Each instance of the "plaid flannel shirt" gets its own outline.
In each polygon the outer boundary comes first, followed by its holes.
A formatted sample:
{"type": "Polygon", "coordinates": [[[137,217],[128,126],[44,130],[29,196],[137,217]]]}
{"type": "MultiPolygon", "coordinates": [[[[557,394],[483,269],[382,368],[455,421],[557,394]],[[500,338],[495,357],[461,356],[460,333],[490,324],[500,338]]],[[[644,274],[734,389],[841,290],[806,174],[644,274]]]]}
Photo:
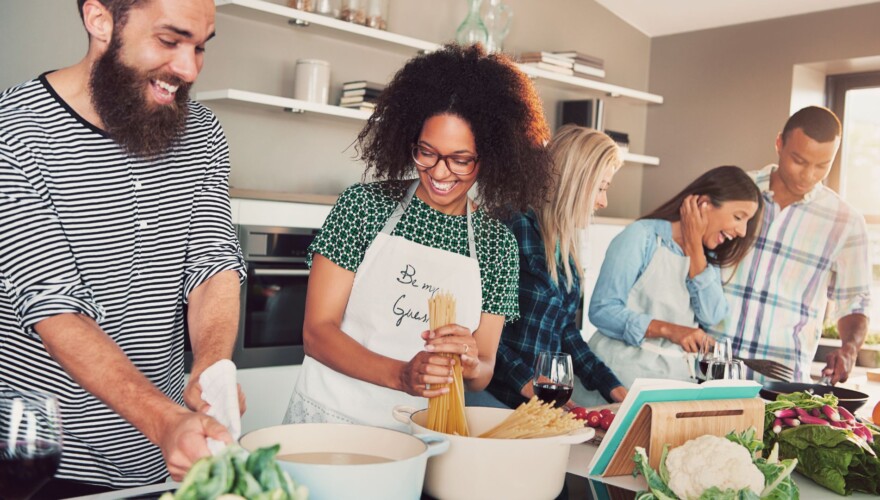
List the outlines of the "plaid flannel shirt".
{"type": "Polygon", "coordinates": [[[712,329],[713,334],[731,337],[735,354],[742,357],[773,359],[793,367],[795,381],[809,381],[810,365],[816,352],[828,301],[836,304],[836,319],[851,314],[866,314],[870,301],[871,271],[869,260],[869,242],[864,218],[829,188],[820,183],[801,200],[781,210],[769,189],[770,175],[778,166],[770,165],[750,174],[763,193],[765,206],[761,230],[755,245],[725,283],[725,292],[732,314],[724,321],[712,329]]]}
{"type": "Polygon", "coordinates": [[[564,272],[559,265],[560,286],[551,280],[546,264],[545,251],[534,213],[530,211],[526,214],[516,216],[506,223],[516,237],[519,250],[520,266],[519,299],[520,319],[505,326],[498,350],[493,378],[487,390],[508,406],[515,407],[526,400],[520,393],[520,389],[533,379],[535,361],[540,351],[560,351],[570,353],[575,373],[588,390],[598,390],[609,402],[611,389],[622,385],[615,375],[590,349],[582,337],[580,328],[576,322],[576,312],[581,299],[580,283],[576,274],[571,290],[567,290],[564,272]]]}

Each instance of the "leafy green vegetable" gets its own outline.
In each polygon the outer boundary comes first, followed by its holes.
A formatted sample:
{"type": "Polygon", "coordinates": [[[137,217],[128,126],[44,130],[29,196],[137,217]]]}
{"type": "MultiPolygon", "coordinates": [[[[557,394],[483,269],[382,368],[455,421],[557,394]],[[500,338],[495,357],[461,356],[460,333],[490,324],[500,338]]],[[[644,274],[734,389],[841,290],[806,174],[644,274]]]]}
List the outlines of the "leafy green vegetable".
{"type": "Polygon", "coordinates": [[[201,459],[194,464],[175,493],[165,493],[159,500],[212,500],[224,494],[236,495],[251,500],[305,500],[309,494],[305,486],[296,486],[287,473],[282,470],[275,460],[275,456],[280,449],[279,445],[259,449],[250,454],[237,445],[229,445],[218,455],[201,459]]]}
{"type": "Polygon", "coordinates": [[[799,462],[798,470],[819,484],[841,495],[849,495],[855,490],[876,494],[880,494],[880,460],[868,454],[851,431],[827,426],[809,426],[805,425],[784,430],[775,437],[780,446],[780,455],[784,457],[797,457],[799,462]]]}
{"type": "Polygon", "coordinates": [[[806,393],[793,393],[778,396],[776,401],[767,404],[765,408],[765,421],[764,440],[766,444],[779,443],[779,457],[788,459],[796,458],[798,471],[824,487],[841,495],[848,495],[855,491],[880,494],[880,440],[880,431],[867,425],[876,437],[873,446],[854,434],[852,430],[825,425],[804,425],[784,429],[778,434],[772,431],[776,410],[798,407],[807,410],[827,405],[837,408],[838,400],[833,395],[817,396],[806,393]]]}
{"type": "MultiPolygon", "coordinates": [[[[633,459],[637,466],[633,473],[635,477],[639,472],[646,478],[650,492],[641,492],[636,496],[636,500],[676,500],[677,496],[672,491],[667,484],[654,469],[650,466],[648,458],[644,448],[636,447],[636,452],[633,459]]],[[[664,458],[668,451],[668,446],[664,446],[663,454],[664,458]]]]}
{"type": "MultiPolygon", "coordinates": [[[[760,496],[747,488],[737,491],[730,489],[723,491],[716,487],[709,488],[700,495],[699,500],[799,500],[799,490],[790,476],[797,464],[797,460],[785,460],[772,464],[766,458],[756,458],[753,463],[765,477],[765,489],[760,496]]],[[[632,475],[642,474],[648,483],[649,491],[638,492],[635,500],[678,500],[677,496],[669,487],[669,473],[666,467],[666,462],[669,446],[665,445],[662,451],[658,474],[650,465],[645,449],[637,446],[633,459],[637,466],[632,475]]],[[[732,432],[726,436],[727,439],[748,449],[752,455],[763,448],[763,442],[756,438],[756,429],[750,429],[740,434],[732,432]]]]}

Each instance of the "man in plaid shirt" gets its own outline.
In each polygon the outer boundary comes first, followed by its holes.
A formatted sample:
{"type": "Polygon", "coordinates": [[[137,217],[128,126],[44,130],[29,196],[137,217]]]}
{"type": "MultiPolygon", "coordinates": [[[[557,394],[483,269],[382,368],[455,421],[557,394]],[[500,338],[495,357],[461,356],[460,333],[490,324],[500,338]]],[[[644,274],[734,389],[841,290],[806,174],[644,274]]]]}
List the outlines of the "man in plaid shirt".
{"type": "Polygon", "coordinates": [[[829,173],[840,144],[841,126],[837,117],[828,109],[813,106],[802,109],[790,117],[776,141],[779,161],[751,174],[764,194],[765,206],[761,230],[754,248],[731,274],[724,287],[732,315],[712,330],[713,334],[731,338],[735,355],[748,358],[774,359],[794,368],[794,381],[809,381],[810,368],[822,330],[828,301],[832,300],[842,347],[828,354],[823,372],[834,383],[847,380],[867,332],[871,279],[867,231],[864,219],[858,212],[822,183],[829,173]]]}

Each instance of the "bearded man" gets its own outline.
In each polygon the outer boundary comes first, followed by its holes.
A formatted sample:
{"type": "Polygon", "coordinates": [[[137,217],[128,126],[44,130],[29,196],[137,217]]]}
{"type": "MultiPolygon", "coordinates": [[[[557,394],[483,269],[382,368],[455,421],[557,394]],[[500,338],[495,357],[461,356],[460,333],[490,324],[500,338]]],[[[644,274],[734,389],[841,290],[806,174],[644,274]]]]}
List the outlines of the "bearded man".
{"type": "Polygon", "coordinates": [[[240,282],[244,279],[244,265],[231,222],[228,194],[229,161],[227,143],[214,114],[188,98],[188,90],[202,68],[205,44],[214,34],[215,10],[212,0],[77,0],[89,41],[87,56],[73,66],[44,74],[0,94],[0,390],[21,394],[40,392],[57,396],[63,417],[63,451],[58,473],[35,497],[59,498],[161,482],[170,475],[179,480],[195,460],[207,454],[206,439],[232,440],[224,426],[205,414],[197,376],[213,362],[230,358],[237,330],[240,282]],[[184,320],[188,326],[194,354],[191,382],[184,388],[183,368],[184,320]]]}

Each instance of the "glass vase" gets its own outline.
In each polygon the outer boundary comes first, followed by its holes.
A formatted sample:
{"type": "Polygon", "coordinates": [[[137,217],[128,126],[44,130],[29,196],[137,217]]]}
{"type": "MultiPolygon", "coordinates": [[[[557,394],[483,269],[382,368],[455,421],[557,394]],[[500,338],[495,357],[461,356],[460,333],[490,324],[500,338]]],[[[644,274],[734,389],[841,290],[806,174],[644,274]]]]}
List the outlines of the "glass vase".
{"type": "Polygon", "coordinates": [[[490,53],[495,52],[501,52],[503,49],[503,40],[508,35],[513,15],[512,9],[507,5],[502,3],[502,0],[490,0],[483,20],[484,24],[487,30],[488,36],[486,44],[486,51],[490,53]]]}
{"type": "Polygon", "coordinates": [[[467,16],[457,29],[456,34],[456,41],[462,45],[467,45],[481,43],[485,48],[488,38],[488,32],[480,16],[480,7],[483,0],[466,0],[469,5],[469,11],[467,16]]]}

